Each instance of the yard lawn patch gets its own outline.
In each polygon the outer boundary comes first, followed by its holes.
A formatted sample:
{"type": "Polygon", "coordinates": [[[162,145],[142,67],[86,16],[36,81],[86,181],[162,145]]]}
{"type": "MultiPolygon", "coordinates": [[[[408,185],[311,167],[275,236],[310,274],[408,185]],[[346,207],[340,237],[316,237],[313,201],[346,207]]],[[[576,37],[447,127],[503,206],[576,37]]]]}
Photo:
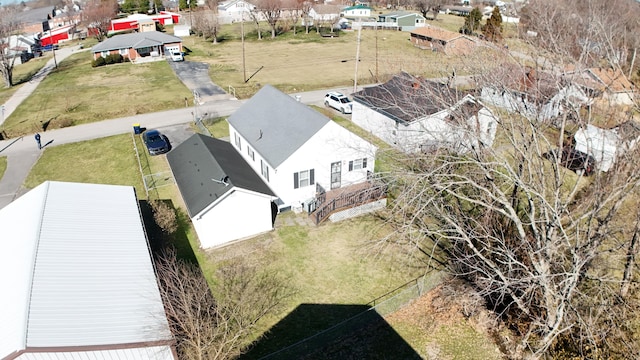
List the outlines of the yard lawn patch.
{"type": "Polygon", "coordinates": [[[184,97],[191,97],[191,92],[181,83],[166,61],[161,61],[144,64],[123,63],[94,68],[90,67],[91,57],[90,52],[80,52],[72,55],[60,63],[58,69],[51,72],[42,82],[31,96],[25,100],[7,120],[4,129],[10,137],[21,135],[41,130],[45,123],[50,128],[59,128],[97,121],[177,108],[184,106],[184,97]]]}
{"type": "Polygon", "coordinates": [[[7,167],[7,158],[3,156],[1,157],[0,158],[0,179],[2,179],[7,167]]]}
{"type": "Polygon", "coordinates": [[[13,80],[14,86],[10,88],[0,88],[0,104],[5,103],[20,87],[24,83],[30,80],[38,71],[44,67],[46,63],[52,56],[42,56],[44,57],[35,58],[23,64],[15,65],[13,71],[13,80]]]}
{"type": "MultiPolygon", "coordinates": [[[[390,230],[380,226],[380,222],[373,216],[364,216],[336,223],[328,223],[321,226],[303,225],[309,223],[308,215],[289,212],[278,215],[274,232],[209,251],[209,263],[224,267],[224,260],[243,257],[262,265],[266,269],[283,274],[294,293],[292,297],[288,298],[282,311],[267,318],[260,325],[261,333],[271,328],[301,304],[316,304],[365,305],[374,299],[423,274],[425,269],[409,263],[409,259],[392,247],[376,251],[369,246],[371,240],[379,238],[383,233],[390,230]]],[[[287,329],[287,336],[277,341],[284,346],[289,345],[314,334],[319,329],[325,329],[344,319],[328,319],[321,316],[313,317],[313,325],[287,329]]],[[[250,358],[259,357],[280,349],[267,346],[251,352],[250,358]]]]}
{"type": "MultiPolygon", "coordinates": [[[[210,74],[214,82],[225,89],[231,84],[235,89],[238,98],[248,98],[265,84],[270,84],[285,92],[296,92],[347,85],[352,85],[354,81],[357,32],[340,32],[339,38],[321,38],[315,31],[305,34],[303,30],[296,35],[290,33],[281,35],[275,39],[265,38],[261,41],[251,38],[246,38],[244,54],[246,69],[244,73],[242,66],[243,53],[241,41],[237,41],[239,34],[238,26],[228,26],[221,30],[222,35],[235,40],[222,42],[214,45],[202,39],[195,39],[187,46],[193,50],[189,60],[210,63],[210,74]],[[247,78],[252,77],[247,83],[244,82],[245,73],[247,78]]],[[[440,53],[418,49],[411,44],[409,32],[385,30],[363,30],[361,34],[360,59],[358,66],[358,84],[364,84],[385,81],[393,75],[403,71],[426,77],[443,77],[451,73],[454,68],[459,75],[466,75],[464,63],[470,62],[473,56],[465,58],[449,56],[440,53]]]]}
{"type": "Polygon", "coordinates": [[[141,179],[137,161],[132,146],[130,133],[93,140],[45,148],[41,157],[32,169],[25,182],[24,187],[33,188],[45,181],[49,180],[75,182],[135,186],[137,194],[145,194],[141,179]]]}

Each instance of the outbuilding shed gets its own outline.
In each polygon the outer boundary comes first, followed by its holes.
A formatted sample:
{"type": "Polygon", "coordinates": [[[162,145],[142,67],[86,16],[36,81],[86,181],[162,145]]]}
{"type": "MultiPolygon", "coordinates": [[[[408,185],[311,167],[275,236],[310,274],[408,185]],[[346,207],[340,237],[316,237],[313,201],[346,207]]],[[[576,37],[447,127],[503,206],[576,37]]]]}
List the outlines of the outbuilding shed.
{"type": "Polygon", "coordinates": [[[134,189],[129,186],[87,184],[47,181],[0,210],[0,227],[2,231],[0,257],[0,359],[107,359],[147,359],[172,360],[176,358],[172,348],[173,338],[167,322],[134,189]]]}

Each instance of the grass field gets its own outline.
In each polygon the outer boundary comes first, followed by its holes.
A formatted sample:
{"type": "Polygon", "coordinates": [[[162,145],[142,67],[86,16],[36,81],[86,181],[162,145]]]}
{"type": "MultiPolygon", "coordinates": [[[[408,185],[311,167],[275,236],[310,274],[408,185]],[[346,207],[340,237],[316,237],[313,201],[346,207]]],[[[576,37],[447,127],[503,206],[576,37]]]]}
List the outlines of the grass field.
{"type": "Polygon", "coordinates": [[[41,83],[32,95],[24,101],[6,121],[4,125],[5,132],[11,137],[41,131],[45,124],[48,129],[65,127],[108,119],[177,108],[184,105],[184,98],[191,96],[191,92],[179,81],[167,62],[163,61],[136,65],[125,63],[94,68],[90,66],[91,54],[87,50],[72,55],[60,63],[58,69],[52,71],[41,83]]]}
{"type": "Polygon", "coordinates": [[[5,103],[20,87],[23,83],[29,81],[40,69],[44,67],[47,61],[53,57],[49,54],[45,54],[45,56],[33,59],[23,64],[15,65],[13,69],[13,78],[14,86],[10,88],[4,88],[4,83],[0,89],[0,104],[5,103]]]}

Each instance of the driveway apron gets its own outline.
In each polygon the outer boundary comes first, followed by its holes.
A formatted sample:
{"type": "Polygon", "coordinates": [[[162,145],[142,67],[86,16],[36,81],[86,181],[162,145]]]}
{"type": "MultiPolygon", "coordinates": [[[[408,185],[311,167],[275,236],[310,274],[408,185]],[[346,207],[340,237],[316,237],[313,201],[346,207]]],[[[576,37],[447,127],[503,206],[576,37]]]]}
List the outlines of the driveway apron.
{"type": "Polygon", "coordinates": [[[227,99],[232,98],[221,87],[213,83],[209,76],[209,64],[197,62],[185,61],[177,62],[169,61],[170,65],[181,81],[193,92],[193,91],[197,92],[201,103],[202,103],[214,100],[227,99]]]}

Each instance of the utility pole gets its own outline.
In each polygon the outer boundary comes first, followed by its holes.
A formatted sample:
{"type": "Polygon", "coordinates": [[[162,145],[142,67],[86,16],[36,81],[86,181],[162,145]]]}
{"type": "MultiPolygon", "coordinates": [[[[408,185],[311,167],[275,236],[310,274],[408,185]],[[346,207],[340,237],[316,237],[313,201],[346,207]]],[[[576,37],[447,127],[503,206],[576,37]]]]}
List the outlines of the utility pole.
{"type": "Polygon", "coordinates": [[[245,43],[244,22],[244,9],[241,14],[241,32],[242,52],[242,60],[243,76],[243,80],[245,84],[247,81],[246,73],[245,52],[245,43]]]}
{"type": "Polygon", "coordinates": [[[356,50],[355,65],[354,86],[353,92],[355,93],[357,90],[358,68],[361,37],[361,34],[362,24],[360,20],[359,22],[358,32],[357,39],[357,45],[356,50]]]}

